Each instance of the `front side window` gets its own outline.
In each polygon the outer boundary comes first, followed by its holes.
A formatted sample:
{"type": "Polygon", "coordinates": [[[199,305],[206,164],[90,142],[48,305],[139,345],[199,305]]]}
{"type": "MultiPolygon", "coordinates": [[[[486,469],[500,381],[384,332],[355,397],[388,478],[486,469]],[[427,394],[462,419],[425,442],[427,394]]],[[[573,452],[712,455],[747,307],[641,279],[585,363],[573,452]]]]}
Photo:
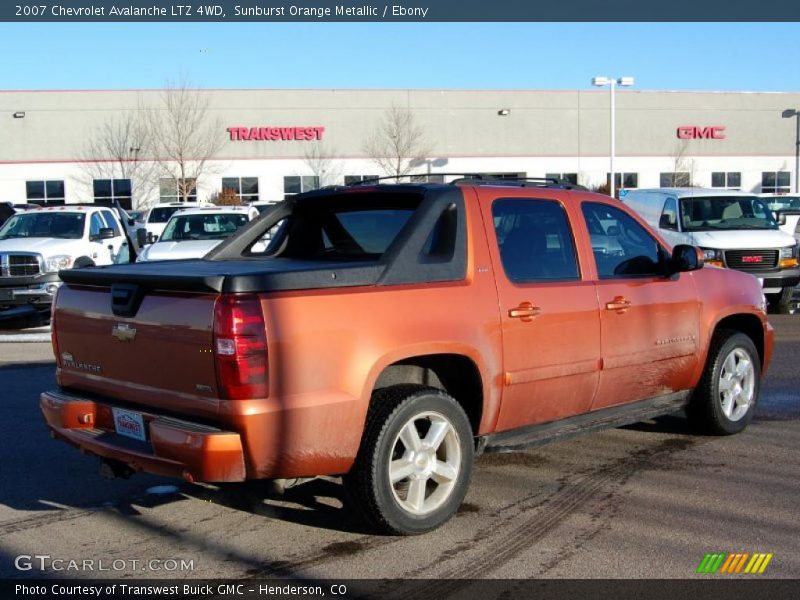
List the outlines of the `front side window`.
{"type": "Polygon", "coordinates": [[[664,229],[673,230],[678,230],[677,203],[675,198],[670,197],[665,202],[659,222],[659,226],[664,229]]]}
{"type": "Polygon", "coordinates": [[[579,279],[579,272],[572,235],[566,214],[562,206],[557,201],[533,199],[508,198],[496,200],[492,205],[493,220],[503,268],[509,280],[518,283],[579,279]]]}
{"type": "Polygon", "coordinates": [[[44,205],[61,205],[65,203],[65,188],[63,180],[43,180],[41,181],[26,181],[26,198],[29,203],[44,205]]]}
{"type": "Polygon", "coordinates": [[[101,215],[105,223],[104,227],[112,229],[115,237],[120,235],[120,231],[116,220],[113,216],[111,212],[107,210],[102,210],[101,215]]]}
{"type": "Polygon", "coordinates": [[[777,229],[778,225],[764,200],[755,196],[699,196],[680,199],[683,231],[704,231],[742,229],[777,229]]]}
{"type": "Polygon", "coordinates": [[[90,236],[93,237],[99,236],[100,230],[107,226],[104,222],[99,213],[93,213],[90,218],[90,236]]]}
{"type": "Polygon", "coordinates": [[[661,258],[662,251],[656,241],[643,226],[622,210],[604,204],[585,202],[582,206],[582,210],[590,236],[595,260],[600,279],[606,279],[664,275],[664,271],[661,258]]]}
{"type": "Polygon", "coordinates": [[[259,186],[258,177],[227,177],[222,179],[222,190],[229,189],[233,190],[243,203],[247,203],[254,202],[259,200],[259,186]]]}

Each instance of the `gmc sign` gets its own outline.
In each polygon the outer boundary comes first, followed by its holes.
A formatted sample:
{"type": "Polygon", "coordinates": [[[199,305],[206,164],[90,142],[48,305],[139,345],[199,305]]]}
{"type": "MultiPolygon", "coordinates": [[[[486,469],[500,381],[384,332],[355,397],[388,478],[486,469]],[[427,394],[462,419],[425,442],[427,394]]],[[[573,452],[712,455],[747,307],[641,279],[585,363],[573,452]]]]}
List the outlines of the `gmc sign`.
{"type": "Polygon", "coordinates": [[[704,127],[694,126],[679,126],[677,129],[677,137],[680,139],[725,139],[725,126],[708,126],[704,127]]]}

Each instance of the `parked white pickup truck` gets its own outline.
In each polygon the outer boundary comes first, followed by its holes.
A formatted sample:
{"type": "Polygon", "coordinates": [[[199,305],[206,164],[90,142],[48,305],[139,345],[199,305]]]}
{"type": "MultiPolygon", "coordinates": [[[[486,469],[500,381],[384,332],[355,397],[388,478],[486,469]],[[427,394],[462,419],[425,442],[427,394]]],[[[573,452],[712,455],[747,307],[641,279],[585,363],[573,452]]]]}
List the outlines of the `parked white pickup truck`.
{"type": "Polygon", "coordinates": [[[106,265],[130,261],[134,242],[126,234],[126,228],[112,208],[101,206],[75,206],[65,205],[39,208],[15,214],[8,219],[0,229],[0,318],[23,316],[48,312],[54,292],[61,286],[58,270],[96,265],[106,265]]]}

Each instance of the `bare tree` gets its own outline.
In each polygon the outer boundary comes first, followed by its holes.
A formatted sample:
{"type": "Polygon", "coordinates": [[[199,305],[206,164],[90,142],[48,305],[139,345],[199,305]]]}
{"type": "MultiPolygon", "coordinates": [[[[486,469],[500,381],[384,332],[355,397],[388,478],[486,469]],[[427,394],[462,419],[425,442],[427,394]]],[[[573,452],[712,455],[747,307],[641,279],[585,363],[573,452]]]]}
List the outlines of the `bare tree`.
{"type": "Polygon", "coordinates": [[[162,94],[158,105],[144,108],[149,128],[153,133],[152,146],[161,177],[171,179],[176,182],[178,196],[185,202],[196,190],[200,180],[213,172],[211,161],[224,144],[223,125],[220,118],[209,119],[210,97],[201,90],[193,87],[186,81],[176,84],[168,81],[162,94]]]}
{"type": "Polygon", "coordinates": [[[337,153],[335,149],[327,147],[321,142],[317,143],[311,143],[306,146],[304,153],[304,161],[314,176],[316,176],[319,182],[319,186],[323,187],[336,184],[342,174],[342,164],[337,158],[337,153]]]}
{"type": "Polygon", "coordinates": [[[364,143],[364,151],[370,158],[386,175],[398,177],[408,174],[412,167],[412,161],[421,161],[432,152],[426,143],[423,128],[417,123],[413,113],[409,110],[392,105],[386,112],[378,126],[364,143]]]}
{"type": "Polygon", "coordinates": [[[689,140],[680,140],[676,145],[672,157],[672,178],[671,185],[678,187],[689,187],[693,185],[695,167],[694,160],[688,157],[689,145],[689,140]]]}
{"type": "Polygon", "coordinates": [[[92,194],[94,181],[100,179],[127,179],[131,181],[131,198],[133,207],[144,207],[150,202],[156,181],[154,176],[155,164],[149,160],[140,160],[140,156],[147,156],[151,136],[146,121],[138,111],[129,111],[123,115],[104,122],[92,132],[80,153],[78,159],[81,165],[81,172],[76,178],[80,184],[86,187],[88,194],[92,194]]]}

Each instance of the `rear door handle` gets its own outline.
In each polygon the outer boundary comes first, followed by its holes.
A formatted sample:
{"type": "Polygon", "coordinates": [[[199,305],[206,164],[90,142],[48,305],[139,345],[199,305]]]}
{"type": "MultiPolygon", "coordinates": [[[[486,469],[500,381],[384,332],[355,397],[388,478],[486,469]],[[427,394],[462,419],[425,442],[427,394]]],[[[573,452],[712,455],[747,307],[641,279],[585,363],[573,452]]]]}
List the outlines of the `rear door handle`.
{"type": "Polygon", "coordinates": [[[528,322],[533,321],[534,317],[540,314],[542,311],[540,307],[536,306],[529,302],[523,302],[518,307],[510,309],[508,312],[509,318],[518,318],[524,322],[528,322]]]}
{"type": "Polygon", "coordinates": [[[616,296],[612,302],[606,303],[606,309],[616,311],[620,313],[623,313],[628,310],[631,306],[631,302],[625,298],[621,296],[616,296]]]}

